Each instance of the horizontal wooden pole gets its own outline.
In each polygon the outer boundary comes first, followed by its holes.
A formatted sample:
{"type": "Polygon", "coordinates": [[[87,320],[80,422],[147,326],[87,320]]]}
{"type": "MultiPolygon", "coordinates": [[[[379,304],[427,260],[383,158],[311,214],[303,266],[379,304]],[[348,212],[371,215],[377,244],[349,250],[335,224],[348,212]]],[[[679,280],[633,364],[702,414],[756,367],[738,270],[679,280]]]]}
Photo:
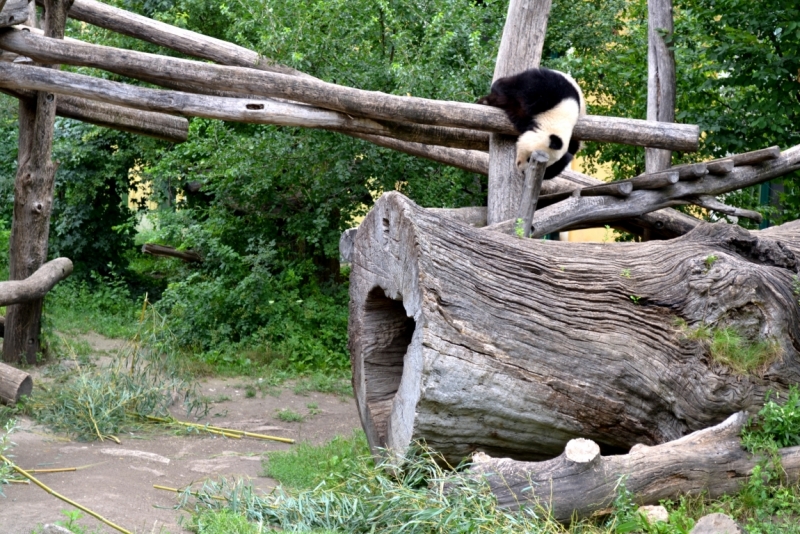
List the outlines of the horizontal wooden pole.
{"type": "Polygon", "coordinates": [[[150,243],[145,243],[142,247],[141,252],[153,256],[167,257],[179,259],[185,262],[191,262],[202,263],[203,260],[199,253],[190,250],[186,251],[182,251],[169,246],[150,243]]]}
{"type": "Polygon", "coordinates": [[[57,283],[70,275],[73,269],[73,263],[67,258],[57,258],[44,264],[25,280],[19,280],[0,282],[0,306],[5,306],[33,301],[43,298],[57,283]]]}
{"type": "MultiPolygon", "coordinates": [[[[61,95],[57,100],[57,115],[63,117],[72,119],[139,135],[143,135],[176,143],[186,142],[188,135],[188,121],[184,118],[161,113],[149,112],[65,95],[61,95]]],[[[3,92],[16,98],[33,98],[36,92],[24,89],[2,89],[3,92]]]]}
{"type": "MultiPolygon", "coordinates": [[[[496,108],[474,104],[442,101],[413,97],[405,97],[341,86],[314,79],[238,67],[216,65],[83,43],[69,42],[37,36],[21,31],[7,31],[0,39],[0,47],[48,63],[58,63],[99,68],[130,77],[162,78],[174,81],[184,81],[210,88],[292,100],[353,115],[377,119],[513,134],[517,133],[503,112],[496,108]]],[[[697,126],[610,117],[585,116],[579,121],[574,130],[574,136],[578,139],[664,148],[679,151],[697,150],[699,131],[697,126]]]]}

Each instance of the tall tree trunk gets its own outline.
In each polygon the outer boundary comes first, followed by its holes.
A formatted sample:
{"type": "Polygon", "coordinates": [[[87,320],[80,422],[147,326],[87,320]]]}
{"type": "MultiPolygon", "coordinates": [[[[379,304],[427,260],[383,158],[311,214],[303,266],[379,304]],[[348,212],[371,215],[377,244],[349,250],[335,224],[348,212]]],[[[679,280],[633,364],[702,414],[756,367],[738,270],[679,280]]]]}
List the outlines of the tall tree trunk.
{"type": "MultiPolygon", "coordinates": [[[[530,68],[539,67],[552,0],[511,0],[496,63],[493,80],[515,74],[530,68]]],[[[488,224],[493,224],[516,217],[522,190],[523,177],[516,167],[516,137],[502,134],[492,134],[490,138],[488,186],[488,224]]]]}
{"type": "MultiPolygon", "coordinates": [[[[54,93],[38,92],[35,99],[20,99],[19,116],[19,144],[18,167],[15,183],[14,209],[9,247],[9,275],[11,280],[22,280],[33,274],[46,260],[48,244],[50,216],[52,208],[54,181],[57,165],[51,159],[54,122],[56,113],[56,97],[54,93]]],[[[6,318],[3,359],[8,362],[17,362],[23,359],[28,363],[35,363],[40,349],[39,338],[43,298],[28,303],[9,306],[6,318]]],[[[45,7],[44,30],[48,37],[63,38],[66,20],[66,13],[71,4],[71,0],[48,0],[45,7]]]]}
{"type": "MultiPolygon", "coordinates": [[[[675,118],[676,90],[676,81],[675,60],[670,41],[673,34],[673,17],[672,0],[648,0],[648,88],[647,121],[674,122],[675,118]]],[[[646,166],[646,173],[653,173],[667,169],[671,163],[671,151],[663,149],[646,148],[645,152],[646,166]]]]}

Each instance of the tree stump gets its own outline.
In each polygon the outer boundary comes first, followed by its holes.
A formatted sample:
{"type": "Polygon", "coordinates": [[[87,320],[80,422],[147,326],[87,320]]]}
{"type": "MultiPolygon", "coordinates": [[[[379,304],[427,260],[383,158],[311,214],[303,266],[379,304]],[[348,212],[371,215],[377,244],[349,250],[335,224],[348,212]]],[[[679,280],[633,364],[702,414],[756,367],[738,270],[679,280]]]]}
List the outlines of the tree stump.
{"type": "Polygon", "coordinates": [[[570,439],[581,437],[595,441],[604,453],[627,451],[633,444],[661,444],[718,423],[735,412],[760,405],[768,389],[782,390],[799,381],[800,311],[792,286],[798,269],[793,251],[800,245],[800,223],[791,223],[762,236],[728,224],[702,224],[685,236],[673,240],[642,243],[581,244],[522,239],[464,225],[419,207],[394,191],[383,196],[357,230],[351,270],[349,344],[357,406],[371,449],[388,448],[401,455],[414,440],[423,440],[453,463],[476,451],[521,460],[540,460],[558,456],[570,439]],[[731,327],[749,339],[771,339],[777,357],[755,372],[741,376],[710,357],[707,343],[691,338],[691,328],[701,323],[713,328],[731,327]],[[785,236],[794,242],[774,241],[785,236]]]}

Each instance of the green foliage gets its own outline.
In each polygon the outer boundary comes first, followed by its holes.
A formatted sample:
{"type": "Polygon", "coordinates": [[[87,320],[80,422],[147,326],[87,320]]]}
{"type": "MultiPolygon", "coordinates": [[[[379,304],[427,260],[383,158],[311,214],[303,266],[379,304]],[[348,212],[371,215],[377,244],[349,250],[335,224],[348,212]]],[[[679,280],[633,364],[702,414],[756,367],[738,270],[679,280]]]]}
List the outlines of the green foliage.
{"type": "Polygon", "coordinates": [[[691,329],[683,322],[678,325],[684,338],[701,342],[707,349],[713,361],[729,368],[735,373],[741,375],[754,374],[759,375],[766,371],[768,367],[782,355],[783,351],[777,340],[773,339],[748,339],[733,327],[713,328],[703,324],[691,329]]]}
{"type": "Polygon", "coordinates": [[[250,522],[242,515],[226,510],[222,510],[216,513],[209,511],[205,511],[193,517],[192,522],[189,528],[194,532],[198,534],[261,534],[270,531],[262,525],[250,522]]]}
{"type": "Polygon", "coordinates": [[[704,259],[704,263],[707,270],[710,270],[711,268],[718,259],[719,258],[715,255],[709,255],[704,259]]]}
{"type": "Polygon", "coordinates": [[[776,401],[781,399],[781,393],[768,394],[764,405],[755,417],[750,420],[743,430],[742,435],[743,445],[751,452],[763,451],[774,446],[780,448],[800,445],[800,392],[794,384],[789,390],[784,401],[780,404],[776,401]]]}
{"type": "MultiPolygon", "coordinates": [[[[16,421],[12,419],[6,419],[3,423],[3,427],[0,433],[0,455],[7,456],[8,452],[15,444],[9,439],[15,429],[16,421]]],[[[4,462],[0,461],[0,497],[4,497],[3,489],[3,485],[11,483],[9,481],[14,473],[10,466],[4,462]]]]}
{"type": "Polygon", "coordinates": [[[301,422],[305,420],[305,416],[288,408],[279,410],[276,414],[276,417],[280,420],[284,422],[301,422]]]}
{"type": "Polygon", "coordinates": [[[324,445],[314,446],[304,442],[297,445],[291,450],[268,453],[268,458],[263,462],[264,476],[271,477],[286,487],[301,489],[311,489],[326,479],[337,480],[344,480],[361,469],[360,462],[372,463],[368,460],[369,450],[364,432],[357,429],[349,438],[337,437],[324,445]]]}

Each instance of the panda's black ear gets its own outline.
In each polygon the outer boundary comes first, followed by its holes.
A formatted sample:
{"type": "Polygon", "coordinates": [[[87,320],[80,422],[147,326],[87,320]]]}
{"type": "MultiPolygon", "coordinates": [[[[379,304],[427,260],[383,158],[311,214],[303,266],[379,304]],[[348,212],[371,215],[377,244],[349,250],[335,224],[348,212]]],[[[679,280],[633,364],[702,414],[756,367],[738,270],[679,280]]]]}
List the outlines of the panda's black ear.
{"type": "Polygon", "coordinates": [[[550,137],[550,141],[549,148],[555,150],[560,150],[563,146],[563,142],[562,140],[559,136],[552,134],[548,137],[550,137]]]}

